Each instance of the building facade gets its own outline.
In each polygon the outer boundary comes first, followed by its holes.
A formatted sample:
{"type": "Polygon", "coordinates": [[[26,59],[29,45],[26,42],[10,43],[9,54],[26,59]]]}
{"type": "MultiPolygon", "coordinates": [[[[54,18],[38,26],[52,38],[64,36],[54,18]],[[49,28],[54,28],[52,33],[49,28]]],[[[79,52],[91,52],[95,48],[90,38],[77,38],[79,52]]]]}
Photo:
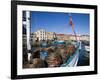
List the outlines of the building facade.
{"type": "Polygon", "coordinates": [[[62,41],[66,40],[69,40],[70,38],[70,36],[65,34],[56,34],[57,38],[57,40],[64,40],[62,41]]]}
{"type": "Polygon", "coordinates": [[[80,40],[90,41],[90,36],[88,35],[81,35],[80,38],[80,40]]]}
{"type": "Polygon", "coordinates": [[[56,38],[56,34],[53,32],[46,32],[46,40],[54,40],[56,38]]]}
{"type": "Polygon", "coordinates": [[[39,41],[43,40],[47,40],[46,37],[46,31],[44,29],[41,29],[37,30],[35,33],[34,31],[35,36],[35,40],[39,41]]]}

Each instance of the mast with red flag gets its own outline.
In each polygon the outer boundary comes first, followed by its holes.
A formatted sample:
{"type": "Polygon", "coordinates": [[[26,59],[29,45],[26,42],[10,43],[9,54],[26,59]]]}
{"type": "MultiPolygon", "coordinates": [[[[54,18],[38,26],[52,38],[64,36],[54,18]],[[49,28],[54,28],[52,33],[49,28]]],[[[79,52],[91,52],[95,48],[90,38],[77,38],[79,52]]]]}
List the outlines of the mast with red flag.
{"type": "Polygon", "coordinates": [[[77,41],[77,37],[76,33],[74,29],[74,23],[73,23],[71,14],[69,14],[70,20],[69,24],[72,28],[72,30],[75,36],[76,41],[77,41]]]}

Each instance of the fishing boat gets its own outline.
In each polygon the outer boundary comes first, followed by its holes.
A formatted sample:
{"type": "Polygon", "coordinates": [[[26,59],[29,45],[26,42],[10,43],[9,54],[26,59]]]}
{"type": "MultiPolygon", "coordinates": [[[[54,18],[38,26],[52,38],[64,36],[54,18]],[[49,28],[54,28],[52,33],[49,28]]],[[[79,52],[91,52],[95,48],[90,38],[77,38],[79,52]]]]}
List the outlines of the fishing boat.
{"type": "Polygon", "coordinates": [[[77,46],[75,52],[74,51],[73,56],[72,54],[69,58],[66,62],[67,63],[62,64],[61,67],[73,67],[77,66],[77,64],[79,59],[79,55],[80,45],[81,47],[80,42],[77,42],[77,46]]]}

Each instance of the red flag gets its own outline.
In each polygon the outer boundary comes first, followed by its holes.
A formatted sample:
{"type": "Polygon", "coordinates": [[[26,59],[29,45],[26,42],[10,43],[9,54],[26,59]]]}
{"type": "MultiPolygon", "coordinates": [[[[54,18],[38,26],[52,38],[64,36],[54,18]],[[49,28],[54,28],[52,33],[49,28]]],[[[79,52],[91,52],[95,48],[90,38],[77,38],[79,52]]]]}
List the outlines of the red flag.
{"type": "Polygon", "coordinates": [[[72,20],[72,16],[70,14],[70,20],[69,24],[72,28],[72,29],[74,33],[74,24],[72,20]]]}
{"type": "Polygon", "coordinates": [[[74,25],[72,20],[72,16],[70,16],[70,20],[69,25],[72,26],[74,25]]]}

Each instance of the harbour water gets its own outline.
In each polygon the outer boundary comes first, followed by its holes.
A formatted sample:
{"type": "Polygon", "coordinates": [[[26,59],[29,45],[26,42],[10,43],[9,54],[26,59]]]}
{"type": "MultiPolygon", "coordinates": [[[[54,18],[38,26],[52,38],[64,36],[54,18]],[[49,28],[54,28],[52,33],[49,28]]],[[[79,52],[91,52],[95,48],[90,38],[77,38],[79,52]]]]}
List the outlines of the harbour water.
{"type": "Polygon", "coordinates": [[[89,66],[89,51],[88,53],[85,49],[85,44],[81,44],[81,50],[79,52],[79,58],[77,66],[89,66]],[[88,57],[87,58],[87,56],[88,56],[88,57]]]}

